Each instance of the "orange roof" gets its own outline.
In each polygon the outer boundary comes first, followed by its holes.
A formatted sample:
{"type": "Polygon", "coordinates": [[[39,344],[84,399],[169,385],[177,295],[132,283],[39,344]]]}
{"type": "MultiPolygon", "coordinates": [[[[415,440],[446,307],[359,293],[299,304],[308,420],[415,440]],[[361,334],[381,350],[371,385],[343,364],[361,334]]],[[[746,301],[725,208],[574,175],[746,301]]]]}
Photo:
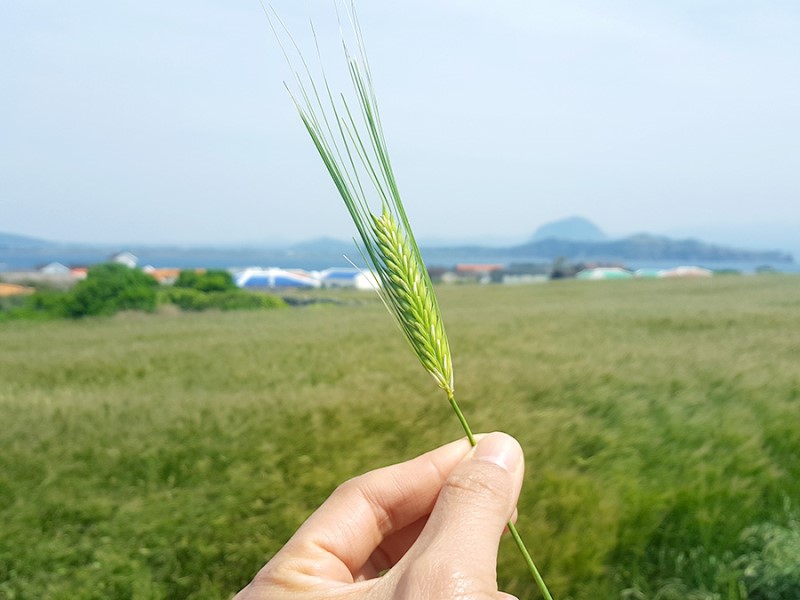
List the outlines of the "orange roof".
{"type": "Polygon", "coordinates": [[[34,288],[32,288],[14,284],[0,283],[0,297],[7,297],[23,295],[27,295],[31,294],[35,292],[34,288]]]}
{"type": "Polygon", "coordinates": [[[174,280],[178,278],[182,269],[176,268],[157,268],[159,269],[147,270],[147,274],[151,276],[160,282],[164,282],[166,280],[174,280]]]}
{"type": "Polygon", "coordinates": [[[78,280],[82,280],[88,278],[88,267],[73,267],[69,269],[72,277],[78,280]]]}

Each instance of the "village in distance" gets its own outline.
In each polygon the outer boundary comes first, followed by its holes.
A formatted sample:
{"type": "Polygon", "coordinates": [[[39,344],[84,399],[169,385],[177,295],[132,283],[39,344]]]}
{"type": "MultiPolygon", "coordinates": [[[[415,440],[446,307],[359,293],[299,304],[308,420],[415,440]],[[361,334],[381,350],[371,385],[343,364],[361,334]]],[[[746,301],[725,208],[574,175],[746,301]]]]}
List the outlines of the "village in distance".
{"type": "MultiPolygon", "coordinates": [[[[469,245],[442,247],[421,247],[433,282],[448,284],[471,283],[514,285],[569,278],[592,280],[613,279],[688,277],[710,277],[715,274],[789,272],[798,271],[792,255],[779,251],[751,251],[709,244],[693,239],[677,240],[645,233],[611,241],[594,223],[579,217],[572,217],[541,226],[527,244],[505,247],[469,245]]],[[[227,271],[238,289],[270,291],[290,289],[343,288],[372,291],[378,283],[375,275],[363,265],[352,264],[347,256],[359,256],[352,243],[329,240],[318,240],[283,249],[221,248],[169,248],[147,247],[126,249],[58,244],[16,235],[0,234],[0,296],[28,295],[38,287],[66,289],[85,278],[92,264],[110,262],[141,270],[163,285],[174,285],[182,270],[203,271],[210,269],[227,271]]]]}

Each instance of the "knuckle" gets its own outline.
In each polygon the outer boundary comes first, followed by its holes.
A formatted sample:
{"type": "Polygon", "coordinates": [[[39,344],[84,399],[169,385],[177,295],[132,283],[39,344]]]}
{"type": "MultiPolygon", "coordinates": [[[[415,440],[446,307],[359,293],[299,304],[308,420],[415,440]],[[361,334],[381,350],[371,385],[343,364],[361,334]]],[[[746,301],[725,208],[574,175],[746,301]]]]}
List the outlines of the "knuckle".
{"type": "Polygon", "coordinates": [[[281,560],[278,556],[271,561],[256,575],[253,584],[263,587],[272,586],[281,587],[292,581],[295,575],[295,570],[293,565],[289,561],[281,560]]]}
{"type": "Polygon", "coordinates": [[[347,496],[357,491],[360,487],[359,483],[359,479],[364,476],[360,476],[348,480],[340,484],[336,487],[330,497],[339,496],[347,496]]]}
{"type": "Polygon", "coordinates": [[[346,502],[352,502],[365,497],[368,480],[365,475],[360,475],[344,482],[338,485],[331,494],[329,498],[332,500],[346,502]]]}
{"type": "Polygon", "coordinates": [[[444,489],[458,496],[479,499],[491,503],[497,503],[502,500],[507,502],[507,474],[499,468],[492,468],[490,464],[480,469],[463,470],[454,472],[444,484],[444,489]]]}

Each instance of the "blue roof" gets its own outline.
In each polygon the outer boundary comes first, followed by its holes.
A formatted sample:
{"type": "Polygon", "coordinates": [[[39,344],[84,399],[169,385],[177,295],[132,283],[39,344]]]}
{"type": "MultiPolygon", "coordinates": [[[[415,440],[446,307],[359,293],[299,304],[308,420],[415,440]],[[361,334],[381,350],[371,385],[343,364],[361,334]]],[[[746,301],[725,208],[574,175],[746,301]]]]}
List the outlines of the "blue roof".
{"type": "Polygon", "coordinates": [[[314,287],[314,283],[310,281],[298,277],[282,276],[277,276],[274,278],[273,285],[276,287],[314,287]]]}
{"type": "Polygon", "coordinates": [[[268,277],[264,276],[251,276],[240,283],[241,287],[270,287],[270,281],[268,277]]]}
{"type": "Polygon", "coordinates": [[[354,269],[332,269],[324,273],[324,279],[348,280],[355,279],[359,275],[359,271],[354,269]]]}
{"type": "Polygon", "coordinates": [[[246,288],[264,288],[287,287],[315,287],[315,282],[310,279],[289,273],[268,273],[260,274],[261,273],[247,276],[238,280],[237,285],[246,288]]]}

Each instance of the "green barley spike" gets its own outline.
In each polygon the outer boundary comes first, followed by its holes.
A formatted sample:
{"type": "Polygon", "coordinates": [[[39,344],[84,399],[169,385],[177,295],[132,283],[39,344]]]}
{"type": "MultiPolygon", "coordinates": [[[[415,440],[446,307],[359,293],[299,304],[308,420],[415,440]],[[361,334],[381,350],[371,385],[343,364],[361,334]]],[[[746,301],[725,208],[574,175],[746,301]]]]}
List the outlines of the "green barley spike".
{"type": "Polygon", "coordinates": [[[425,268],[417,252],[413,250],[397,221],[387,209],[379,216],[372,215],[371,227],[376,245],[376,252],[379,262],[376,266],[382,284],[381,289],[386,303],[395,317],[415,353],[424,367],[449,395],[454,392],[452,363],[449,346],[440,313],[432,299],[433,293],[422,274],[425,268]]]}

